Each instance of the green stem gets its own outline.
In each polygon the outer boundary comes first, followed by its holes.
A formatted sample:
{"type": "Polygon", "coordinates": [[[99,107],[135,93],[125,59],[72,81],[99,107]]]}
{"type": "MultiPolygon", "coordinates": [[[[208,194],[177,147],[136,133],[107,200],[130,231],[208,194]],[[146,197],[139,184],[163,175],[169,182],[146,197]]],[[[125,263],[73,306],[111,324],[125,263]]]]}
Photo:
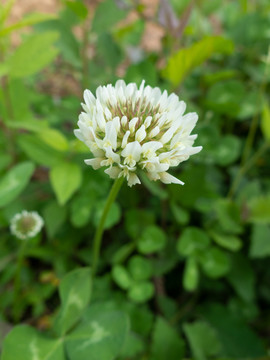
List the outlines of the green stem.
{"type": "Polygon", "coordinates": [[[103,213],[96,231],[93,242],[93,251],[92,272],[92,280],[94,279],[98,264],[103,233],[104,231],[104,227],[105,221],[112,204],[114,202],[123,182],[124,178],[125,177],[121,177],[117,179],[116,179],[112,187],[108,197],[104,208],[103,213]]]}
{"type": "Polygon", "coordinates": [[[20,314],[19,313],[17,306],[19,302],[21,285],[21,275],[23,264],[26,246],[27,244],[27,239],[22,241],[22,243],[18,252],[17,267],[14,282],[14,288],[13,307],[13,318],[15,322],[18,322],[20,314]]]}

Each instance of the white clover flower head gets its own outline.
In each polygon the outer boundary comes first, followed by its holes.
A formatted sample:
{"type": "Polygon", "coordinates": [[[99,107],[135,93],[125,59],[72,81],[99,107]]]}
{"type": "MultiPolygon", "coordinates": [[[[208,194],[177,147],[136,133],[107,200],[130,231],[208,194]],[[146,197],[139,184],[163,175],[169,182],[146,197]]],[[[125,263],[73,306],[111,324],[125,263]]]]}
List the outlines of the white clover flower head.
{"type": "Polygon", "coordinates": [[[25,210],[24,209],[21,213],[17,213],[11,220],[10,226],[10,230],[13,235],[22,240],[23,240],[34,237],[35,235],[39,233],[44,224],[44,222],[42,218],[37,212],[33,211],[34,212],[29,212],[25,210]]]}
{"type": "Polygon", "coordinates": [[[85,160],[86,165],[90,165],[95,169],[106,167],[105,172],[112,178],[126,177],[129,187],[139,183],[138,170],[143,170],[150,180],[160,180],[166,184],[172,183],[183,184],[183,182],[168,173],[168,168],[176,166],[201,150],[202,146],[192,147],[197,135],[190,135],[196,124],[198,117],[196,113],[188,113],[184,115],[186,105],[184,101],[180,101],[177,95],[173,93],[168,95],[167,91],[162,92],[158,87],[145,86],[144,80],[139,87],[134,83],[127,84],[122,80],[118,80],[115,85],[98,86],[95,97],[89,90],[84,90],[84,98],[85,104],[81,104],[84,111],[79,115],[78,128],[74,132],[77,138],[85,143],[93,154],[93,158],[85,160]]]}

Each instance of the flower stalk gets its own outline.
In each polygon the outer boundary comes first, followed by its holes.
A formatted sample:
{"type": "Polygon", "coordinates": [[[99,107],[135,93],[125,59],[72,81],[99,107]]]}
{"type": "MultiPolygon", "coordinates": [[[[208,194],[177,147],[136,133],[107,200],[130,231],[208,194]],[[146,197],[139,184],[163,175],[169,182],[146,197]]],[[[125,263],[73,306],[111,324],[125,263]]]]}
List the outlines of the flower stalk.
{"type": "Polygon", "coordinates": [[[92,280],[93,280],[97,271],[98,264],[102,240],[102,236],[104,231],[104,227],[107,216],[112,204],[113,204],[119,192],[125,177],[121,177],[116,179],[112,187],[106,202],[101,218],[94,237],[93,244],[93,248],[92,269],[92,280]]]}
{"type": "Polygon", "coordinates": [[[19,321],[20,313],[18,307],[17,308],[19,301],[20,297],[21,283],[21,276],[23,265],[26,247],[27,245],[27,241],[22,241],[20,247],[18,251],[17,264],[17,265],[14,282],[14,286],[13,305],[13,318],[16,323],[19,321]]]}

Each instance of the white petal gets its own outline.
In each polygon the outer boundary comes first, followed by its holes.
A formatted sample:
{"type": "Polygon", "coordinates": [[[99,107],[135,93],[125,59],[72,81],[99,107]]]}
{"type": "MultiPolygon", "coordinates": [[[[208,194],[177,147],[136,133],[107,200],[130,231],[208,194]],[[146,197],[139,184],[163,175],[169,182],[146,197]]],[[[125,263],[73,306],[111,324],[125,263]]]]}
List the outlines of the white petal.
{"type": "Polygon", "coordinates": [[[79,116],[79,122],[85,123],[87,126],[91,126],[93,125],[92,122],[92,118],[91,118],[89,113],[82,112],[79,116]]]}
{"type": "Polygon", "coordinates": [[[107,174],[112,178],[114,179],[119,177],[119,175],[121,171],[121,169],[119,167],[113,166],[109,168],[104,171],[107,174]]]}
{"type": "Polygon", "coordinates": [[[158,120],[158,126],[161,128],[168,120],[168,114],[166,113],[162,115],[158,120]]]}
{"type": "Polygon", "coordinates": [[[121,124],[124,129],[128,121],[126,116],[123,116],[121,119],[121,124]]]}
{"type": "Polygon", "coordinates": [[[99,86],[96,90],[96,94],[97,102],[100,102],[102,104],[106,103],[108,97],[108,93],[106,87],[104,86],[99,86]]]}
{"type": "Polygon", "coordinates": [[[177,184],[184,185],[184,182],[181,181],[177,178],[166,172],[161,172],[160,174],[159,172],[160,179],[163,183],[168,184],[173,183],[177,184]]]}
{"type": "Polygon", "coordinates": [[[114,125],[113,121],[110,121],[105,124],[105,133],[104,142],[103,146],[106,148],[108,146],[112,147],[115,150],[117,146],[117,132],[114,125]]]}
{"type": "Polygon", "coordinates": [[[156,172],[147,172],[146,174],[149,179],[153,181],[156,181],[160,179],[160,177],[158,173],[156,172]]]}
{"type": "Polygon", "coordinates": [[[139,142],[143,141],[144,140],[146,136],[145,125],[142,125],[137,131],[135,136],[135,140],[139,142]]]}
{"type": "Polygon", "coordinates": [[[84,139],[85,141],[83,134],[82,136],[81,130],[77,129],[75,129],[74,132],[74,134],[79,140],[84,142],[84,139]]]}
{"type": "Polygon", "coordinates": [[[105,110],[105,114],[107,121],[111,120],[112,116],[112,115],[109,109],[106,107],[105,110]]]}
{"type": "Polygon", "coordinates": [[[116,91],[120,91],[118,90],[122,88],[123,89],[127,88],[126,87],[126,84],[124,80],[120,79],[116,81],[115,87],[116,91]]]}
{"type": "Polygon", "coordinates": [[[135,161],[138,161],[140,158],[142,148],[138,141],[133,141],[135,142],[128,143],[125,148],[121,153],[122,156],[125,157],[131,156],[135,161]]]}
{"type": "Polygon", "coordinates": [[[125,93],[126,97],[129,98],[133,96],[133,95],[137,90],[137,85],[134,83],[130,83],[126,86],[125,93]]]}
{"type": "Polygon", "coordinates": [[[168,98],[168,109],[171,110],[175,110],[177,108],[179,101],[179,97],[174,93],[172,93],[168,98]]]}
{"type": "Polygon", "coordinates": [[[116,131],[118,133],[120,129],[120,120],[119,116],[115,117],[114,117],[112,121],[116,131]]]}
{"type": "Polygon", "coordinates": [[[138,177],[135,173],[131,173],[130,171],[128,178],[127,176],[128,180],[128,186],[130,186],[130,187],[136,184],[141,184],[141,182],[138,177]]]}
{"type": "Polygon", "coordinates": [[[127,131],[126,132],[123,138],[121,146],[123,149],[126,147],[129,135],[130,135],[130,131],[129,130],[127,131]]]}
{"type": "Polygon", "coordinates": [[[163,163],[158,163],[158,161],[155,165],[155,171],[161,173],[162,173],[168,170],[170,166],[169,164],[163,163]]]}
{"type": "Polygon", "coordinates": [[[143,153],[151,149],[154,152],[163,147],[163,144],[161,142],[157,141],[150,141],[142,145],[142,151],[143,153]]]}
{"type": "Polygon", "coordinates": [[[174,134],[180,126],[180,124],[176,122],[174,122],[172,126],[164,133],[160,140],[163,144],[165,144],[169,142],[173,136],[174,134]]]}
{"type": "Polygon", "coordinates": [[[189,156],[199,153],[202,149],[204,147],[200,146],[196,146],[198,147],[192,147],[187,149],[188,151],[187,150],[188,155],[191,155],[189,156]]]}
{"type": "Polygon", "coordinates": [[[101,131],[105,131],[105,127],[106,123],[104,116],[102,112],[98,112],[96,115],[96,120],[98,125],[101,130],[101,131]]]}
{"type": "Polygon", "coordinates": [[[129,129],[131,133],[131,134],[135,131],[135,127],[138,121],[138,117],[137,117],[133,118],[133,119],[129,121],[129,129]]]}
{"type": "Polygon", "coordinates": [[[95,97],[94,96],[90,90],[86,89],[84,92],[83,96],[86,104],[89,109],[91,109],[91,107],[95,105],[96,101],[95,97]]]}
{"type": "Polygon", "coordinates": [[[151,124],[152,120],[152,116],[147,116],[144,122],[145,128],[147,129],[151,124]]]}
{"type": "Polygon", "coordinates": [[[142,153],[143,157],[149,159],[156,155],[156,151],[164,146],[163,145],[161,142],[155,141],[151,141],[142,145],[142,153]]]}
{"type": "Polygon", "coordinates": [[[168,94],[166,90],[162,93],[162,94],[159,100],[159,101],[158,105],[162,108],[160,109],[164,109],[167,103],[168,94]]]}
{"type": "Polygon", "coordinates": [[[113,161],[113,162],[120,163],[120,156],[117,154],[113,152],[111,147],[107,147],[109,148],[106,148],[106,153],[105,153],[107,158],[110,159],[114,160],[113,161]]]}
{"type": "Polygon", "coordinates": [[[88,165],[92,166],[95,170],[100,168],[101,166],[101,162],[105,159],[103,158],[95,158],[91,159],[87,159],[83,161],[88,165]]]}
{"type": "Polygon", "coordinates": [[[177,114],[178,117],[179,115],[179,117],[183,115],[186,109],[186,103],[184,101],[180,101],[177,106],[177,108],[175,114],[177,114]]]}
{"type": "Polygon", "coordinates": [[[157,135],[159,134],[160,130],[159,126],[156,126],[155,128],[151,130],[149,134],[149,138],[153,138],[157,135]]]}
{"type": "Polygon", "coordinates": [[[145,80],[142,80],[141,84],[138,91],[140,96],[142,96],[145,84],[145,80]]]}

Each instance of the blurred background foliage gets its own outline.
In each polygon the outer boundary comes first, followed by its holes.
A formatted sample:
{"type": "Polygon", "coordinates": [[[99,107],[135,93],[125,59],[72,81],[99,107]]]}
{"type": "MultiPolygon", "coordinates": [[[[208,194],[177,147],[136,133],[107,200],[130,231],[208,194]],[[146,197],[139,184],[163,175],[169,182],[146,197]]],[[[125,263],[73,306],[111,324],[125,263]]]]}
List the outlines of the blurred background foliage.
{"type": "Polygon", "coordinates": [[[95,171],[85,165],[83,159],[90,157],[89,150],[72,135],[79,115],[83,89],[88,88],[93,91],[100,85],[114,82],[119,78],[139,84],[144,78],[147,84],[176,92],[188,104],[188,111],[196,111],[199,115],[196,144],[204,146],[202,152],[177,168],[173,173],[186,183],[182,186],[151,182],[142,176],[143,184],[131,189],[124,185],[108,216],[99,273],[93,293],[92,303],[99,301],[113,308],[122,308],[129,316],[131,329],[118,360],[243,359],[267,359],[270,354],[270,265],[270,165],[269,161],[270,127],[269,89],[270,75],[270,4],[268,0],[195,0],[162,0],[158,1],[122,0],[87,1],[77,0],[55,1],[52,13],[30,12],[19,18],[14,18],[13,11],[20,1],[6,0],[0,6],[0,233],[0,310],[1,328],[23,321],[45,331],[50,329],[59,305],[58,288],[59,280],[69,271],[79,267],[91,265],[91,241],[112,182],[102,170],[95,171]],[[10,218],[23,209],[38,211],[44,217],[45,227],[42,233],[28,242],[21,274],[22,287],[20,298],[14,303],[14,280],[17,270],[20,241],[11,236],[9,229],[10,218]]]}

